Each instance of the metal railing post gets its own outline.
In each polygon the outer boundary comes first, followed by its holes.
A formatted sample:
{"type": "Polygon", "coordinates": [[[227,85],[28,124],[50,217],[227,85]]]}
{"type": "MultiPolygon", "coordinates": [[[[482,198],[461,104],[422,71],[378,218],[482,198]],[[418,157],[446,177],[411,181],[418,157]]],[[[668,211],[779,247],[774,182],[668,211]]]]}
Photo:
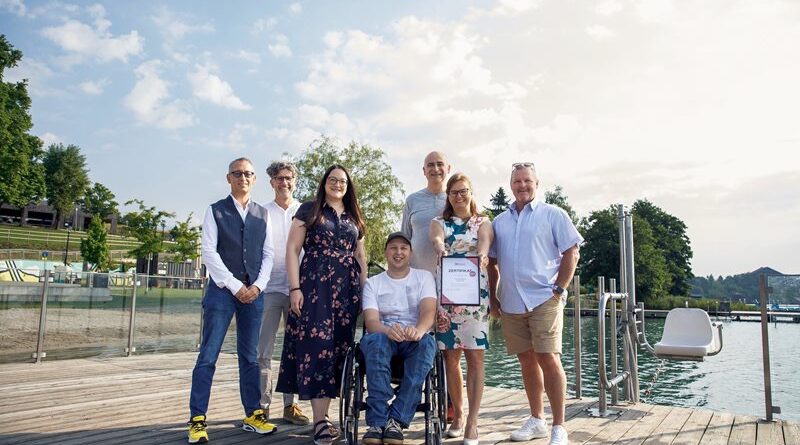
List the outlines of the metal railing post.
{"type": "MultiPolygon", "coordinates": [[[[601,304],[598,313],[598,359],[600,374],[605,373],[605,330],[604,326],[605,312],[605,305],[601,304]]],[[[601,383],[599,384],[598,409],[599,416],[605,416],[607,412],[606,387],[601,383]]],[[[601,276],[602,277],[598,277],[597,288],[597,292],[598,300],[602,303],[603,294],[605,291],[605,278],[601,276]]]]}
{"type": "Polygon", "coordinates": [[[767,284],[767,280],[765,274],[759,274],[759,280],[761,323],[761,335],[764,388],[765,404],[766,416],[764,420],[770,422],[774,422],[773,414],[781,412],[780,407],[773,406],[772,400],[771,379],[770,353],[769,349],[768,326],[769,321],[768,308],[768,299],[767,295],[769,291],[767,284]]]}
{"type": "Polygon", "coordinates": [[[574,312],[573,316],[574,330],[574,344],[575,366],[575,396],[578,400],[582,397],[581,362],[581,313],[580,276],[574,275],[572,282],[572,289],[574,297],[574,312]]]}
{"type": "Polygon", "coordinates": [[[633,226],[632,215],[626,214],[624,218],[624,230],[626,283],[625,287],[628,298],[628,311],[627,318],[634,321],[628,324],[629,334],[633,343],[629,351],[630,358],[631,388],[630,401],[638,404],[640,396],[640,392],[638,370],[638,351],[636,347],[638,343],[638,326],[636,322],[637,311],[641,310],[644,316],[643,308],[637,307],[635,283],[633,226]]]}
{"type": "Polygon", "coordinates": [[[134,341],[135,321],[136,305],[136,300],[138,284],[138,275],[136,271],[134,271],[133,278],[133,283],[129,323],[128,344],[126,350],[126,356],[130,357],[135,352],[134,341]]]}
{"type": "MultiPolygon", "coordinates": [[[[612,381],[616,378],[618,370],[618,362],[617,355],[618,351],[617,322],[617,312],[616,308],[617,304],[616,300],[611,300],[610,313],[610,361],[612,381]]],[[[619,405],[619,393],[618,388],[616,385],[611,389],[612,405],[619,405]]],[[[611,278],[609,281],[609,288],[611,293],[614,294],[617,292],[615,279],[611,278]]]]}
{"type": "Polygon", "coordinates": [[[50,271],[46,269],[44,271],[44,280],[42,290],[40,313],[36,350],[31,357],[35,359],[35,363],[41,363],[42,358],[46,357],[46,353],[43,351],[44,343],[44,338],[46,326],[47,298],[48,288],[50,277],[50,271]]]}

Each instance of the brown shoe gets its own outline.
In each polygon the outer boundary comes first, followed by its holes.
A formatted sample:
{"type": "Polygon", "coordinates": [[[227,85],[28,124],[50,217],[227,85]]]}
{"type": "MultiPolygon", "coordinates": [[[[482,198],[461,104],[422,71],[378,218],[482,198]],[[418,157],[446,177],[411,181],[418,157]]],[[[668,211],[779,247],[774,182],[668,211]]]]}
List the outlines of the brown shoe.
{"type": "Polygon", "coordinates": [[[305,415],[302,412],[300,408],[297,404],[293,404],[284,407],[283,414],[283,419],[288,422],[297,425],[306,425],[310,423],[310,419],[305,415]]]}

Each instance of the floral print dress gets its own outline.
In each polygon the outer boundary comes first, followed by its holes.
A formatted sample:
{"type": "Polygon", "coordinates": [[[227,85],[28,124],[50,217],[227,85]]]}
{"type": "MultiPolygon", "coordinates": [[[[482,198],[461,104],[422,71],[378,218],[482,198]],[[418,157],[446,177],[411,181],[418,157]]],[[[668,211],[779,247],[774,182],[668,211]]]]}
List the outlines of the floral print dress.
{"type": "MultiPolygon", "coordinates": [[[[299,318],[290,311],[287,319],[280,368],[275,391],[298,394],[301,401],[326,397],[333,398],[337,397],[345,357],[348,350],[353,344],[356,320],[360,309],[361,288],[360,281],[361,268],[354,256],[360,234],[356,225],[345,212],[339,217],[326,203],[323,209],[324,221],[307,230],[303,246],[304,254],[300,267],[300,288],[305,297],[299,318]]],[[[312,203],[303,203],[294,217],[310,223],[312,203]]]]}
{"type": "MultiPolygon", "coordinates": [[[[488,282],[486,269],[481,266],[480,275],[480,306],[440,306],[438,312],[436,337],[439,349],[488,349],[488,324],[489,302],[488,282]]],[[[478,231],[480,226],[487,218],[482,216],[473,216],[466,222],[454,215],[450,219],[444,220],[440,216],[433,220],[443,225],[446,256],[474,256],[478,254],[478,231]]],[[[437,270],[437,281],[440,282],[440,278],[437,270]]]]}

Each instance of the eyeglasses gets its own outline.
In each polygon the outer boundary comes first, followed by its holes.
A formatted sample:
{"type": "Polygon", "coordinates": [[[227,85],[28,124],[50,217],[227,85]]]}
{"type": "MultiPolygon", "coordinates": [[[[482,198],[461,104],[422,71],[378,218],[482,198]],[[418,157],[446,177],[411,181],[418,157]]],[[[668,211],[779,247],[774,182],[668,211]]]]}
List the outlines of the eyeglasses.
{"type": "Polygon", "coordinates": [[[330,185],[336,185],[347,186],[349,180],[345,179],[340,179],[330,176],[327,181],[330,185]]]}
{"type": "Polygon", "coordinates": [[[251,171],[242,171],[238,170],[236,171],[232,171],[227,174],[234,176],[236,178],[240,178],[243,176],[246,178],[251,178],[255,176],[255,173],[251,171]]]}
{"type": "Polygon", "coordinates": [[[518,162],[516,163],[512,163],[512,169],[527,168],[535,168],[534,163],[532,162],[518,162]]]}
{"type": "Polygon", "coordinates": [[[448,192],[451,197],[461,196],[462,197],[466,197],[470,194],[470,189],[466,188],[465,189],[455,190],[451,190],[448,192]]]}
{"type": "Polygon", "coordinates": [[[283,181],[289,182],[293,181],[295,178],[292,176],[275,176],[277,177],[273,177],[272,179],[278,182],[285,182],[283,181]]]}

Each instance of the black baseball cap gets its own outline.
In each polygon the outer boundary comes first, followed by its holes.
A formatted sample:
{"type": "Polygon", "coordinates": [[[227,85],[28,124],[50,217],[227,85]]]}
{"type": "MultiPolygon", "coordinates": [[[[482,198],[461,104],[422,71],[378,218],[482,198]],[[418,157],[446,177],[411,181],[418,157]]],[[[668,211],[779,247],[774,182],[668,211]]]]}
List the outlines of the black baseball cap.
{"type": "Polygon", "coordinates": [[[389,234],[385,243],[385,249],[391,241],[397,238],[401,238],[410,246],[411,246],[411,242],[409,237],[408,236],[408,235],[401,231],[397,231],[390,234],[389,234]]]}

